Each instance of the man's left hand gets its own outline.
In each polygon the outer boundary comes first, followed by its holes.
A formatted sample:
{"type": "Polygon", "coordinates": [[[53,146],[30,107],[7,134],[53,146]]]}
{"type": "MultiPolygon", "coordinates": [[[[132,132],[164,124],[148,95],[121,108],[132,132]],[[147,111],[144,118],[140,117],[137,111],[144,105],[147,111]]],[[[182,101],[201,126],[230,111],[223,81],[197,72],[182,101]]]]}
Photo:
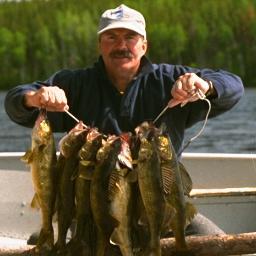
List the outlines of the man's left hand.
{"type": "Polygon", "coordinates": [[[185,74],[179,77],[176,81],[172,88],[171,92],[172,98],[168,103],[169,107],[173,107],[179,104],[183,104],[187,102],[190,102],[195,101],[199,99],[198,94],[197,96],[196,92],[199,88],[204,95],[209,89],[209,83],[198,76],[194,73],[185,73],[185,74]]]}

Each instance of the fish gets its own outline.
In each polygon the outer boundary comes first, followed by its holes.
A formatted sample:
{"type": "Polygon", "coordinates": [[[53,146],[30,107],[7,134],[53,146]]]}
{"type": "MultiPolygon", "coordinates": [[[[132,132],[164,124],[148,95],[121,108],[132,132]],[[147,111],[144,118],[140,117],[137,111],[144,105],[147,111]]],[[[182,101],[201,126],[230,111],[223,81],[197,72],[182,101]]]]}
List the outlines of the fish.
{"type": "Polygon", "coordinates": [[[164,193],[166,201],[170,209],[174,209],[166,213],[164,226],[168,229],[169,225],[174,234],[175,239],[175,243],[177,251],[182,252],[187,252],[187,247],[185,239],[185,228],[191,221],[197,212],[195,207],[190,203],[186,202],[185,195],[188,196],[192,188],[192,182],[191,178],[186,170],[185,166],[180,162],[178,160],[171,141],[169,135],[165,132],[165,128],[161,127],[160,135],[159,133],[156,140],[158,145],[158,149],[161,161],[161,169],[164,193]]]}
{"type": "Polygon", "coordinates": [[[165,213],[166,207],[166,203],[163,191],[162,177],[161,174],[161,161],[156,140],[156,131],[154,127],[150,126],[148,122],[144,122],[135,129],[135,131],[140,140],[140,146],[138,154],[137,170],[138,176],[138,184],[140,193],[145,210],[146,219],[148,226],[149,240],[148,238],[147,247],[144,251],[143,255],[152,256],[161,256],[161,248],[160,243],[162,224],[164,220],[165,213]]]}
{"type": "Polygon", "coordinates": [[[73,238],[69,241],[69,248],[73,255],[94,255],[95,247],[94,249],[95,237],[95,227],[92,216],[90,201],[90,185],[93,175],[96,163],[96,156],[97,152],[102,145],[103,134],[99,133],[98,128],[91,128],[87,134],[85,143],[84,144],[79,151],[78,155],[79,157],[79,162],[78,173],[75,181],[75,185],[76,217],[75,215],[76,223],[76,231],[73,238]]]}
{"type": "Polygon", "coordinates": [[[97,162],[91,182],[90,196],[90,200],[93,217],[96,227],[97,238],[96,243],[96,256],[104,256],[109,244],[109,240],[114,228],[117,224],[115,220],[111,216],[109,213],[109,209],[110,205],[108,198],[108,194],[109,178],[112,170],[116,168],[117,158],[121,150],[121,141],[120,137],[113,135],[108,136],[106,141],[104,141],[102,147],[98,151],[96,157],[97,162]]]}
{"type": "Polygon", "coordinates": [[[185,227],[192,219],[196,213],[195,207],[185,200],[185,195],[189,195],[192,188],[192,181],[184,166],[178,160],[172,144],[164,126],[157,128],[151,123],[144,122],[134,130],[141,141],[138,158],[138,179],[139,187],[144,205],[149,229],[149,247],[145,255],[161,255],[160,243],[160,239],[170,228],[174,233],[177,251],[182,252],[187,252],[187,247],[185,239],[185,227]]]}
{"type": "Polygon", "coordinates": [[[88,128],[84,128],[84,125],[82,121],[81,121],[75,125],[73,129],[72,129],[64,136],[63,136],[59,142],[59,146],[60,154],[64,156],[66,159],[73,155],[76,155],[82,146],[85,142],[86,134],[89,130],[89,126],[88,128]]]}
{"type": "Polygon", "coordinates": [[[118,155],[118,166],[111,172],[109,180],[109,190],[108,195],[110,202],[110,214],[118,223],[117,227],[115,227],[111,235],[110,240],[111,244],[119,246],[122,255],[129,256],[134,256],[132,241],[132,220],[133,214],[132,214],[134,195],[133,190],[134,192],[133,186],[137,179],[135,172],[132,165],[132,157],[129,144],[130,134],[122,134],[121,137],[121,151],[118,155]]]}
{"type": "Polygon", "coordinates": [[[85,142],[86,135],[89,129],[85,129],[82,122],[80,122],[72,129],[60,140],[59,145],[60,154],[58,159],[59,167],[60,165],[58,177],[57,206],[58,233],[57,240],[55,244],[55,251],[59,254],[63,254],[67,249],[66,244],[67,232],[71,225],[72,221],[74,217],[75,201],[75,178],[77,174],[79,161],[78,153],[80,149],[85,142]]]}
{"type": "Polygon", "coordinates": [[[41,218],[41,228],[35,249],[35,252],[46,255],[52,251],[54,246],[54,232],[52,222],[53,215],[55,210],[56,190],[56,182],[57,172],[56,168],[57,160],[55,143],[51,127],[48,119],[46,110],[42,108],[39,112],[37,119],[33,128],[31,138],[32,142],[31,149],[29,149],[21,159],[31,167],[32,181],[35,193],[34,197],[31,203],[32,208],[40,208],[41,218]]]}

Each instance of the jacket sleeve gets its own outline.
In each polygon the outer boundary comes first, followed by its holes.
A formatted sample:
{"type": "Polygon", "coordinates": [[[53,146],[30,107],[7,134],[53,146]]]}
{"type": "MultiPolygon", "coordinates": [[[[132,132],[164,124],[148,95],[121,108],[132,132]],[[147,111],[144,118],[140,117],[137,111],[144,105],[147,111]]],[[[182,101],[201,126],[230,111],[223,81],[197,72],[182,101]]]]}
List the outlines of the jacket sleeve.
{"type": "Polygon", "coordinates": [[[29,91],[35,91],[41,87],[38,84],[34,83],[30,84],[26,84],[17,86],[9,90],[5,98],[5,110],[10,119],[16,123],[26,127],[33,127],[33,126],[38,114],[38,109],[36,108],[27,108],[24,104],[24,95],[29,91]]]}
{"type": "MultiPolygon", "coordinates": [[[[174,81],[178,79],[179,76],[187,72],[196,73],[200,77],[205,80],[209,80],[212,82],[215,89],[217,93],[216,97],[210,99],[211,107],[210,118],[214,117],[223,113],[231,109],[241,98],[244,92],[244,88],[243,83],[240,77],[234,74],[224,70],[220,69],[216,70],[210,69],[201,69],[193,68],[179,65],[173,66],[173,73],[172,71],[174,81]]],[[[197,100],[199,101],[189,103],[185,106],[188,110],[188,114],[186,120],[185,128],[191,127],[191,126],[199,121],[204,120],[206,113],[208,109],[208,105],[205,101],[197,100]]]]}
{"type": "MultiPolygon", "coordinates": [[[[5,103],[5,109],[7,114],[12,121],[20,125],[27,127],[33,127],[39,112],[38,108],[27,108],[24,104],[24,95],[29,91],[36,91],[42,86],[36,82],[32,82],[34,83],[28,84],[20,85],[13,88],[8,91],[5,100],[4,105],[5,103]]],[[[66,92],[68,92],[68,89],[70,73],[68,70],[61,70],[50,77],[46,82],[50,84],[58,85],[62,85],[62,89],[66,92]]],[[[63,113],[57,112],[50,112],[48,114],[52,127],[55,132],[63,132],[66,130],[65,123],[63,116],[63,113]]]]}
{"type": "MultiPolygon", "coordinates": [[[[211,105],[211,111],[209,117],[211,118],[221,114],[229,110],[235,106],[239,101],[243,95],[244,91],[244,87],[242,81],[238,76],[231,73],[223,70],[219,70],[215,71],[209,70],[201,70],[200,75],[203,79],[211,81],[217,93],[216,97],[210,99],[211,105]]],[[[208,103],[201,101],[196,102],[191,104],[190,113],[186,126],[189,127],[198,121],[205,119],[206,112],[208,109],[208,103]]]]}

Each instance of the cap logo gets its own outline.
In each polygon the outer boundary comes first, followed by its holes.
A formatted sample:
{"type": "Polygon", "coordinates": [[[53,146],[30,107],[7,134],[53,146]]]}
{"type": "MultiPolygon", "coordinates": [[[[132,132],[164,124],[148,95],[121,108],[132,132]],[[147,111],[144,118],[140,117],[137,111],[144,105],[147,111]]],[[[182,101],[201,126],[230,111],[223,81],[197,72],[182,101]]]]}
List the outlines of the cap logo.
{"type": "Polygon", "coordinates": [[[123,9],[118,9],[120,10],[112,11],[111,10],[111,14],[112,18],[120,19],[124,17],[124,14],[123,9]]]}

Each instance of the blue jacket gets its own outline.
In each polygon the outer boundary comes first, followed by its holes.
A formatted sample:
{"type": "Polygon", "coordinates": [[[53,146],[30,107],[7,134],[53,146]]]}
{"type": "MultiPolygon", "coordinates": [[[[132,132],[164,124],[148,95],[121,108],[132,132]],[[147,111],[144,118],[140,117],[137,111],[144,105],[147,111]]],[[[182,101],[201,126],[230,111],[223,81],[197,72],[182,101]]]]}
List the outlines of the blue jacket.
{"type": "MultiPolygon", "coordinates": [[[[193,72],[204,79],[211,80],[217,92],[218,97],[211,99],[212,107],[210,117],[216,116],[232,108],[239,100],[243,93],[243,85],[241,79],[235,75],[223,70],[199,69],[179,65],[163,64],[153,64],[145,57],[142,58],[140,72],[129,85],[124,94],[120,94],[110,81],[107,76],[102,58],[100,57],[93,67],[83,69],[71,70],[60,70],[49,78],[46,82],[61,87],[65,92],[67,97],[70,112],[80,120],[82,120],[86,125],[98,127],[100,131],[106,134],[119,134],[126,131],[134,131],[135,127],[145,120],[154,120],[171,98],[171,89],[177,78],[187,72],[193,72]]],[[[177,106],[168,110],[162,118],[157,123],[165,122],[176,152],[179,152],[182,146],[185,129],[190,127],[199,121],[204,120],[209,106],[203,101],[198,100],[183,107],[177,106]]],[[[35,90],[42,86],[36,83],[17,86],[8,92],[5,101],[6,112],[13,121],[23,126],[32,127],[38,114],[38,109],[29,109],[23,106],[23,97],[25,92],[29,90],[35,90]]],[[[48,114],[52,127],[55,132],[61,132],[68,131],[75,126],[75,122],[65,112],[49,112],[48,114]]]]}

